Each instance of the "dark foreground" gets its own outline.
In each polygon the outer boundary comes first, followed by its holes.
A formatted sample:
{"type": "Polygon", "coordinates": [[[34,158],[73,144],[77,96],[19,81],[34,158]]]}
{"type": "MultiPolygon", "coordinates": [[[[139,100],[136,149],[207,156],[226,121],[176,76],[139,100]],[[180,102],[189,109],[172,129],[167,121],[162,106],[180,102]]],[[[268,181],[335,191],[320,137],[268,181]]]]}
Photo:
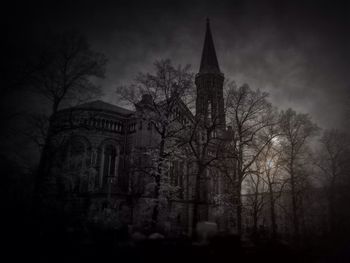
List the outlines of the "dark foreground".
{"type": "Polygon", "coordinates": [[[123,233],[101,230],[91,232],[87,235],[86,233],[72,231],[47,233],[46,235],[36,235],[32,230],[18,232],[6,230],[13,234],[3,239],[10,247],[4,252],[9,254],[12,263],[20,260],[24,262],[155,262],[270,262],[350,262],[350,244],[344,241],[337,244],[328,240],[321,241],[316,245],[306,245],[298,249],[285,243],[263,240],[255,243],[248,241],[240,242],[236,236],[218,236],[211,239],[206,245],[193,242],[189,238],[173,239],[166,238],[162,239],[133,239],[123,233]]]}

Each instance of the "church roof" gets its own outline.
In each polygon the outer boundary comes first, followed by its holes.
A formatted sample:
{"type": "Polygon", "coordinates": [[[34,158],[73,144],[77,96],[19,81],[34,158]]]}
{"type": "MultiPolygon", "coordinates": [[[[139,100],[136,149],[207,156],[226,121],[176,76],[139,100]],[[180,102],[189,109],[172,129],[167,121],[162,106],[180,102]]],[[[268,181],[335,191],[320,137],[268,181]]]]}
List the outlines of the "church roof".
{"type": "Polygon", "coordinates": [[[199,73],[220,73],[220,70],[217,58],[213,40],[210,27],[209,19],[207,19],[206,27],[206,31],[204,43],[201,60],[200,68],[199,73]]]}
{"type": "Polygon", "coordinates": [[[134,113],[133,111],[117,106],[103,101],[101,100],[96,100],[94,101],[93,101],[82,104],[75,107],[73,108],[82,109],[90,109],[95,110],[110,111],[126,115],[134,113]]]}

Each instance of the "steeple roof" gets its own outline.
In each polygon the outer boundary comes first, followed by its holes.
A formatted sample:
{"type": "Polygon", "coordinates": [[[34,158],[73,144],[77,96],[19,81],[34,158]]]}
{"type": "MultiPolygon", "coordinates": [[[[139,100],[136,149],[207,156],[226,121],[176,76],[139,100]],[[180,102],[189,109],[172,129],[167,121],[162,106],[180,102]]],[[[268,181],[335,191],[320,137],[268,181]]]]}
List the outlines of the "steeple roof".
{"type": "Polygon", "coordinates": [[[204,43],[201,60],[200,68],[199,73],[220,73],[220,70],[217,58],[215,49],[211,32],[209,19],[207,17],[206,27],[206,31],[204,43]]]}

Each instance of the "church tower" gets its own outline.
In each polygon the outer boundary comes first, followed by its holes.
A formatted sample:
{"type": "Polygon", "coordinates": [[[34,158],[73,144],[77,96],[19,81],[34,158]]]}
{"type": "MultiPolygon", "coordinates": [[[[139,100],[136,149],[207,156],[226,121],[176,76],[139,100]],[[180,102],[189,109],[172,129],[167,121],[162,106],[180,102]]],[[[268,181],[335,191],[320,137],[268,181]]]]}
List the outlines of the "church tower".
{"type": "Polygon", "coordinates": [[[196,74],[195,83],[197,88],[196,109],[196,117],[201,119],[206,123],[214,123],[220,129],[225,129],[225,116],[224,107],[223,90],[224,74],[220,70],[217,58],[213,40],[210,27],[209,19],[207,19],[206,26],[206,31],[200,66],[199,73],[196,74]]]}

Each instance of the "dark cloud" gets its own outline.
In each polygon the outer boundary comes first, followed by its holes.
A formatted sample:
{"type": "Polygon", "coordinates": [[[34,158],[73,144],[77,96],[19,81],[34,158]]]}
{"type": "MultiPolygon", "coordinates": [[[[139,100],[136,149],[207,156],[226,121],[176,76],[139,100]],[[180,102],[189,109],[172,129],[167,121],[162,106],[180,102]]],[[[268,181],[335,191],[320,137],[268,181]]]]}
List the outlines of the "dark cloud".
{"type": "Polygon", "coordinates": [[[116,103],[114,92],[116,86],[131,81],[138,72],[151,70],[153,61],[162,58],[170,58],[176,63],[193,65],[193,70],[198,71],[204,35],[205,19],[208,15],[211,20],[212,30],[221,69],[227,77],[234,80],[239,84],[247,83],[254,88],[260,88],[269,92],[274,103],[281,108],[292,107],[300,111],[309,113],[323,126],[331,127],[336,126],[341,127],[346,119],[345,110],[349,102],[350,72],[349,38],[350,34],[350,8],[347,1],[324,2],[320,1],[141,1],[112,1],[108,2],[72,1],[18,3],[4,10],[10,38],[20,46],[31,40],[40,41],[42,32],[49,29],[60,30],[75,28],[86,34],[94,48],[106,54],[109,59],[107,78],[101,82],[105,91],[105,100],[116,103]]]}

